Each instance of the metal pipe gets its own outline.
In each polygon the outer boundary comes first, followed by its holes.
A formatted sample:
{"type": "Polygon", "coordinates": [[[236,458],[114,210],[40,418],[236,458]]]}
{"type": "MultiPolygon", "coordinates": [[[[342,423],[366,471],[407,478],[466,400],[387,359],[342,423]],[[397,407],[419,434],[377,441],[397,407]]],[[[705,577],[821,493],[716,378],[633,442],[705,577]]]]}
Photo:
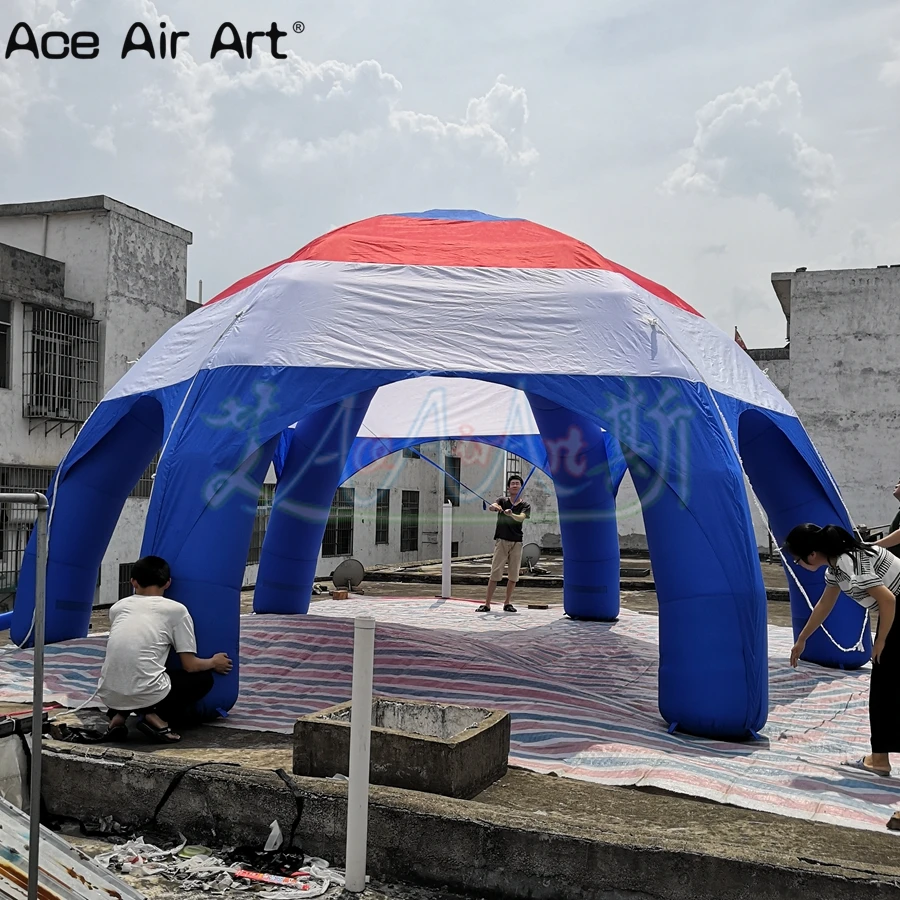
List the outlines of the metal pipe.
{"type": "Polygon", "coordinates": [[[354,620],[354,646],[352,683],[346,854],[346,889],[356,894],[365,890],[370,760],[370,750],[374,655],[375,619],[363,616],[354,620]]]}
{"type": "Polygon", "coordinates": [[[453,506],[448,499],[443,506],[442,529],[442,580],[441,599],[449,599],[451,595],[452,526],[453,506]]]}
{"type": "Polygon", "coordinates": [[[48,552],[48,499],[43,493],[0,493],[0,502],[9,503],[31,504],[37,506],[36,537],[36,562],[35,585],[33,689],[31,758],[29,859],[28,872],[28,900],[37,900],[39,887],[41,782],[42,768],[43,694],[47,562],[48,552]]]}

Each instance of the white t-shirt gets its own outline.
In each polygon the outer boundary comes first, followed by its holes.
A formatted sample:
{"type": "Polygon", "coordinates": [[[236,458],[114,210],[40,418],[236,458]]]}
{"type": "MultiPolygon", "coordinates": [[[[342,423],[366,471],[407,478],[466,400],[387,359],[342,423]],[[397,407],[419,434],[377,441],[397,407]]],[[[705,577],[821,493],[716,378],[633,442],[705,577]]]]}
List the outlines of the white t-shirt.
{"type": "Polygon", "coordinates": [[[839,588],[860,605],[870,610],[877,608],[877,602],[866,590],[881,585],[888,587],[897,596],[900,592],[900,560],[885,548],[871,546],[874,553],[857,552],[841,555],[836,561],[836,565],[827,567],[825,574],[825,583],[839,588]]]}
{"type": "Polygon", "coordinates": [[[171,682],[165,668],[169,652],[174,649],[176,653],[197,653],[193,622],[187,608],[182,604],[163,597],[134,595],[118,601],[110,610],[110,632],[97,695],[109,708],[126,711],[146,708],[162,701],[171,690],[171,682]]]}

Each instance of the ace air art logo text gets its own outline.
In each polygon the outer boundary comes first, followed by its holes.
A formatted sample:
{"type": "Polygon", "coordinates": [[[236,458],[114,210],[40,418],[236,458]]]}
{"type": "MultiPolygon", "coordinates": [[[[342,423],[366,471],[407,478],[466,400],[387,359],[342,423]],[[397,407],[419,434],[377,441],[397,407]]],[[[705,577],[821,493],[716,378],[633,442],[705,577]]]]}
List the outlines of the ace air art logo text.
{"type": "MultiPolygon", "coordinates": [[[[14,55],[30,55],[36,59],[57,60],[71,58],[85,60],[97,58],[101,51],[100,37],[96,32],[88,31],[67,32],[60,30],[50,30],[36,33],[26,22],[18,22],[11,31],[5,44],[4,59],[8,60],[14,55]]],[[[218,29],[210,43],[210,60],[222,53],[234,53],[242,59],[253,59],[254,50],[268,51],[275,59],[286,59],[287,55],[281,48],[280,41],[288,35],[274,21],[268,31],[249,31],[242,34],[232,22],[224,22],[218,29]]],[[[167,22],[162,21],[155,35],[152,28],[141,22],[131,25],[124,37],[120,50],[121,58],[125,59],[132,55],[155,59],[174,59],[183,45],[190,36],[190,32],[170,29],[167,22]]],[[[299,34],[305,30],[304,23],[297,21],[292,24],[292,32],[299,34]]]]}

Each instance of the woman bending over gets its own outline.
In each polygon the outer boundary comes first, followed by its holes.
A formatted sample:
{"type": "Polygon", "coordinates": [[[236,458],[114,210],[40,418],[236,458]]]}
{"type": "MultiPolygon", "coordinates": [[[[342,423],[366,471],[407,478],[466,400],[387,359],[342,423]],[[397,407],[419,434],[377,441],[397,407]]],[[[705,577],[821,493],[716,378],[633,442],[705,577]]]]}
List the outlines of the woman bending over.
{"type": "Polygon", "coordinates": [[[847,765],[886,777],[891,774],[890,753],[900,753],[900,628],[893,628],[897,596],[900,591],[900,559],[880,547],[862,543],[840,526],[830,525],[823,527],[808,523],[794,528],[787,536],[784,549],[806,570],[815,571],[824,566],[826,587],[791,651],[791,665],[796,667],[808,639],[824,622],[833,609],[841,591],[870,612],[878,611],[878,625],[873,648],[869,703],[872,754],[847,765]]]}

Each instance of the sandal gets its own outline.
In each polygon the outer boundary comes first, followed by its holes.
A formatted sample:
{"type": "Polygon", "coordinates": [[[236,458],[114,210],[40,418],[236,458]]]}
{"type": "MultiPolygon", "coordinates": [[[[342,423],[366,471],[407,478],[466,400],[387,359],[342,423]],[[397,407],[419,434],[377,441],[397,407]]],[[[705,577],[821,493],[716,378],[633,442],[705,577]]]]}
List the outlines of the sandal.
{"type": "Polygon", "coordinates": [[[488,605],[480,605],[476,610],[476,612],[482,613],[487,612],[491,612],[491,607],[488,605]]]}
{"type": "Polygon", "coordinates": [[[129,734],[127,726],[123,724],[118,726],[108,728],[104,735],[103,740],[107,742],[121,743],[127,741],[129,734]]]}
{"type": "Polygon", "coordinates": [[[889,830],[896,831],[900,831],[900,813],[896,812],[892,816],[888,821],[886,826],[889,830]]]}
{"type": "Polygon", "coordinates": [[[516,613],[517,610],[512,604],[508,603],[503,606],[503,611],[507,613],[516,613]]]}
{"type": "Polygon", "coordinates": [[[858,760],[842,762],[841,766],[850,768],[881,777],[890,777],[892,771],[887,771],[874,768],[865,763],[865,757],[858,760]]]}
{"type": "Polygon", "coordinates": [[[166,744],[173,744],[180,741],[181,737],[173,734],[172,730],[168,725],[164,728],[157,728],[153,726],[145,720],[140,720],[137,725],[138,730],[146,736],[159,743],[166,744]]]}

